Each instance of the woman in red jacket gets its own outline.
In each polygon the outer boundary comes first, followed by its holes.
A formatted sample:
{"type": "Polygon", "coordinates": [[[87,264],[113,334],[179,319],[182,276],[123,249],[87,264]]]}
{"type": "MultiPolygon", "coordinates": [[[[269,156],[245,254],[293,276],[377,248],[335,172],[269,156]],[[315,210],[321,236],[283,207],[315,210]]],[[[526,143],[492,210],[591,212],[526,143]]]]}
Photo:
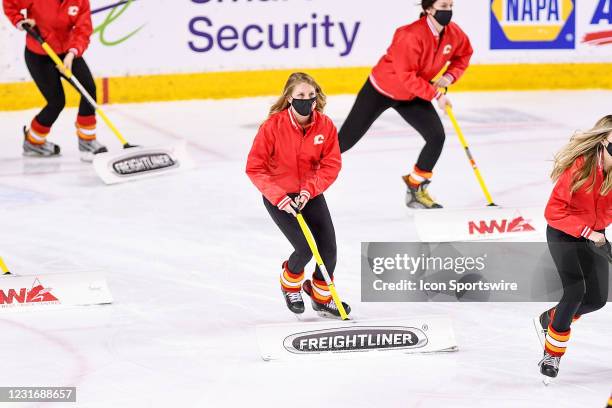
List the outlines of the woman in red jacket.
{"type": "MultiPolygon", "coordinates": [[[[295,217],[297,211],[301,211],[313,234],[328,271],[332,277],[336,262],[336,241],[333,223],[323,194],[336,179],[341,168],[341,160],[336,129],[330,118],[323,114],[327,98],[314,79],[305,73],[295,73],[290,76],[278,101],[271,107],[269,117],[261,126],[256,136],[249,154],[246,169],[248,176],[263,195],[263,202],[270,215],[294,248],[294,253],[283,263],[280,279],[282,293],[290,310],[298,314],[304,312],[304,304],[301,295],[305,267],[312,257],[312,253],[295,217]]],[[[339,317],[339,313],[319,268],[314,271],[312,284],[305,284],[303,288],[311,297],[313,309],[326,317],[339,317]]],[[[351,309],[345,305],[348,314],[351,309]]]]}
{"type": "Polygon", "coordinates": [[[406,206],[417,209],[442,208],[429,195],[427,189],[432,177],[434,167],[438,160],[442,151],[445,139],[445,131],[432,102],[436,101],[440,109],[444,110],[451,101],[440,91],[458,80],[467,68],[473,51],[467,36],[456,24],[451,23],[453,0],[423,0],[421,4],[423,11],[419,20],[409,25],[401,27],[396,31],[391,46],[373,69],[368,79],[358,95],[353,107],[339,133],[340,148],[343,153],[355,145],[363,136],[379,116],[389,108],[395,109],[405,121],[415,128],[425,140],[426,143],[411,173],[402,178],[407,186],[406,206]],[[432,84],[432,79],[445,68],[449,64],[445,74],[432,84]]]}
{"type": "Polygon", "coordinates": [[[545,339],[544,357],[540,363],[541,373],[549,378],[557,376],[560,358],[564,355],[570,335],[571,322],[584,314],[598,310],[606,304],[608,295],[609,267],[608,259],[598,253],[609,256],[610,246],[605,237],[605,228],[612,223],[612,128],[612,114],[601,119],[590,131],[576,133],[565,147],[556,155],[552,178],[557,181],[544,212],[548,223],[547,234],[548,246],[562,281],[564,292],[562,298],[556,307],[543,313],[537,320],[537,327],[545,339]]]}
{"type": "MultiPolygon", "coordinates": [[[[89,0],[3,0],[4,12],[14,26],[23,31],[23,24],[37,27],[42,36],[54,51],[59,54],[65,65],[83,85],[88,92],[95,98],[96,88],[91,72],[82,56],[89,44],[92,28],[91,16],[89,0]],[[20,11],[26,10],[27,19],[20,11]]],[[[65,106],[65,97],[59,69],[34,38],[27,36],[25,54],[26,65],[33,79],[48,104],[33,118],[29,129],[24,127],[24,141],[23,145],[24,155],[42,157],[55,156],[60,154],[60,146],[46,140],[52,126],[65,106]]],[[[94,154],[108,151],[96,139],[96,123],[95,110],[87,102],[85,98],[81,98],[76,123],[76,130],[82,160],[91,161],[94,154]]]]}

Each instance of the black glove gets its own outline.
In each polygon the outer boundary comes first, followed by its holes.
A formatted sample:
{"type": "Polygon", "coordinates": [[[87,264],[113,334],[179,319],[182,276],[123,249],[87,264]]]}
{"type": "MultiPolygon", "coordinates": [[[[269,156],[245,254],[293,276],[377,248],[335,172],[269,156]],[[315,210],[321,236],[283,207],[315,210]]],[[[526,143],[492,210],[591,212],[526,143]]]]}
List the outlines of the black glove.
{"type": "Polygon", "coordinates": [[[612,263],[612,247],[609,241],[606,241],[606,243],[600,247],[596,246],[594,242],[589,240],[588,243],[588,247],[595,253],[606,258],[609,263],[612,263]]]}

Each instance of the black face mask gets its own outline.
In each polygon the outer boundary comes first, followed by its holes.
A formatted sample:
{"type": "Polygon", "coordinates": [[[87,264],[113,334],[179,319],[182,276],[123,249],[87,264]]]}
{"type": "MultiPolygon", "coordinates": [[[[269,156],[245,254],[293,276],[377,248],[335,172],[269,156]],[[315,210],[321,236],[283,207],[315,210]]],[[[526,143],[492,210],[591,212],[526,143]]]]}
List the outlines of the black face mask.
{"type": "Polygon", "coordinates": [[[434,18],[439,24],[443,26],[447,26],[451,21],[453,13],[452,10],[440,10],[436,9],[436,14],[435,12],[434,18]]]}
{"type": "Polygon", "coordinates": [[[317,101],[316,100],[316,97],[314,97],[310,99],[296,99],[294,98],[291,103],[291,104],[298,114],[302,115],[303,116],[309,116],[312,112],[312,108],[313,102],[317,101]]]}
{"type": "Polygon", "coordinates": [[[611,143],[610,141],[606,147],[607,152],[612,156],[612,141],[611,143]]]}

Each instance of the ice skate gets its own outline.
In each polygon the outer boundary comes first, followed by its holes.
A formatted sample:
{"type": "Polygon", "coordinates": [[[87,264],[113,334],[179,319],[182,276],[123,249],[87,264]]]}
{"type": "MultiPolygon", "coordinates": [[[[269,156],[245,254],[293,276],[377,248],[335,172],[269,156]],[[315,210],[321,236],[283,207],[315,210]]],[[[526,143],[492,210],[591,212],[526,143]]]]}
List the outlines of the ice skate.
{"type": "Polygon", "coordinates": [[[297,314],[301,314],[305,312],[305,307],[301,292],[292,292],[286,291],[281,289],[286,302],[288,308],[292,313],[297,314]]]}
{"type": "MultiPolygon", "coordinates": [[[[326,303],[321,303],[316,301],[313,296],[313,290],[311,281],[307,279],[303,285],[303,289],[306,294],[311,298],[311,303],[314,311],[316,311],[319,316],[324,318],[341,319],[340,313],[333,299],[326,303]]],[[[349,315],[351,311],[350,307],[346,302],[341,302],[344,308],[347,315],[349,315]]]]}
{"type": "Polygon", "coordinates": [[[49,157],[58,156],[60,153],[60,146],[51,142],[45,140],[42,144],[32,143],[28,138],[29,131],[24,125],[23,130],[24,137],[23,148],[23,155],[30,157],[49,157]]]}
{"type": "Polygon", "coordinates": [[[543,381],[544,384],[547,385],[551,384],[554,378],[556,378],[558,374],[561,356],[553,356],[545,351],[542,360],[538,364],[540,367],[540,373],[544,376],[543,381]]]}
{"type": "Polygon", "coordinates": [[[79,149],[81,156],[81,160],[87,162],[92,162],[96,154],[108,152],[107,148],[95,139],[90,140],[86,140],[79,137],[79,149]]]}
{"type": "Polygon", "coordinates": [[[430,180],[426,180],[422,182],[416,187],[409,185],[407,181],[408,175],[403,178],[406,182],[408,189],[406,195],[406,207],[414,209],[435,209],[444,208],[440,204],[435,201],[429,194],[427,190],[428,186],[431,182],[430,180]]]}
{"type": "Polygon", "coordinates": [[[292,273],[288,268],[288,261],[285,261],[282,266],[282,270],[280,276],[281,292],[282,292],[288,308],[293,314],[302,314],[305,310],[304,302],[301,293],[303,276],[303,271],[297,274],[292,273]]]}

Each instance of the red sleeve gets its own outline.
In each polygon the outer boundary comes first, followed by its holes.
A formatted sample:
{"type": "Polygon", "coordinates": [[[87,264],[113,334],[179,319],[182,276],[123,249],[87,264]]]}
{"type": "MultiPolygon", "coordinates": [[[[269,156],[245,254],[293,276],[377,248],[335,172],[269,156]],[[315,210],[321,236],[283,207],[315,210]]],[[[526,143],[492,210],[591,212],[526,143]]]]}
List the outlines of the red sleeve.
{"type": "Polygon", "coordinates": [[[274,152],[274,146],[275,136],[271,129],[269,123],[264,123],[260,128],[255,138],[247,160],[246,172],[253,183],[264,196],[269,201],[276,206],[281,200],[287,196],[287,192],[273,182],[272,183],[269,167],[269,162],[274,152]]]}
{"type": "Polygon", "coordinates": [[[574,172],[577,168],[577,162],[573,166],[565,171],[558,180],[551,195],[545,210],[545,217],[549,225],[554,228],[562,231],[574,237],[588,237],[592,231],[593,226],[585,225],[579,217],[570,213],[569,208],[572,196],[571,190],[571,186],[574,172]]]}
{"type": "Polygon", "coordinates": [[[75,23],[71,31],[71,32],[68,44],[68,49],[75,49],[77,52],[77,57],[82,56],[86,49],[88,48],[93,30],[91,18],[90,0],[83,0],[75,23]]]}
{"type": "Polygon", "coordinates": [[[450,60],[450,64],[445,74],[451,75],[453,79],[453,83],[457,82],[468,68],[471,57],[473,54],[473,50],[470,41],[466,34],[460,31],[461,37],[458,47],[450,60]]]}
{"type": "Polygon", "coordinates": [[[328,139],[324,144],[319,167],[313,174],[304,181],[300,189],[302,191],[306,191],[311,197],[315,197],[326,191],[337,178],[341,168],[341,156],[338,139],[337,131],[334,125],[330,123],[331,130],[328,133],[328,139]]]}
{"type": "Polygon", "coordinates": [[[23,9],[26,9],[29,5],[31,1],[25,0],[3,0],[3,9],[5,14],[15,27],[20,21],[24,19],[24,16],[19,12],[23,9]]]}
{"type": "Polygon", "coordinates": [[[394,55],[393,61],[393,65],[402,85],[412,93],[422,99],[429,101],[433,100],[438,94],[436,88],[428,81],[417,75],[419,68],[419,61],[423,52],[420,42],[415,36],[405,33],[401,33],[395,38],[390,47],[392,55],[394,55]]]}

